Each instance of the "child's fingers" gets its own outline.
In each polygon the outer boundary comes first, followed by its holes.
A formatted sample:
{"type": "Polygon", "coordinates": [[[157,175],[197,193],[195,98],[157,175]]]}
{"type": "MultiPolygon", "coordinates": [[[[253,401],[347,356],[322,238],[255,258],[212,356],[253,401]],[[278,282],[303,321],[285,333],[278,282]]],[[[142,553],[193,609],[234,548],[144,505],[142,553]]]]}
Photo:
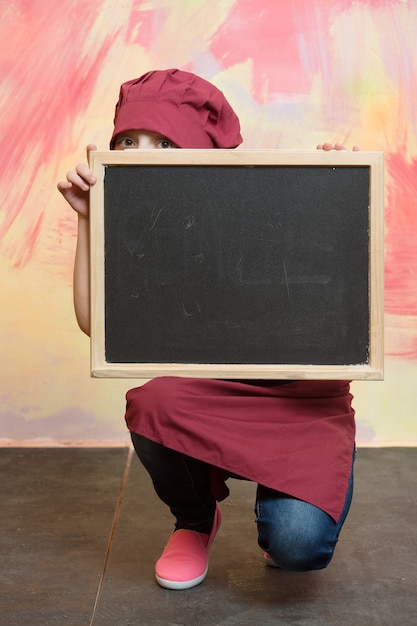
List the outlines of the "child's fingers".
{"type": "Polygon", "coordinates": [[[57,187],[60,192],[63,193],[69,189],[71,189],[73,184],[66,180],[63,181],[59,181],[57,184],[57,187]]]}
{"type": "Polygon", "coordinates": [[[327,142],[317,145],[317,149],[319,150],[323,150],[328,151],[335,149],[335,145],[330,143],[331,142],[327,142]]]}
{"type": "Polygon", "coordinates": [[[70,182],[71,186],[71,187],[75,187],[83,191],[88,191],[90,187],[90,186],[82,176],[82,175],[77,172],[78,171],[74,171],[70,170],[72,171],[67,172],[66,178],[69,184],[70,182]]]}
{"type": "MultiPolygon", "coordinates": [[[[348,150],[343,144],[339,143],[337,143],[333,144],[329,142],[326,142],[322,144],[318,144],[316,148],[319,150],[331,151],[333,150],[344,151],[348,150]]],[[[352,151],[360,151],[360,150],[359,146],[355,145],[354,145],[352,149],[352,151]]]]}
{"type": "Polygon", "coordinates": [[[84,164],[78,164],[75,169],[75,171],[72,170],[68,172],[66,177],[67,181],[84,191],[88,191],[91,185],[95,184],[96,179],[90,169],[84,164]]]}
{"type": "Polygon", "coordinates": [[[345,146],[339,143],[331,144],[333,143],[327,142],[323,144],[322,145],[322,149],[327,150],[325,151],[338,150],[346,150],[345,146]]]}
{"type": "Polygon", "coordinates": [[[95,183],[96,182],[96,178],[94,177],[93,173],[88,166],[82,163],[83,164],[78,164],[76,167],[76,173],[86,182],[90,185],[95,183]]]}

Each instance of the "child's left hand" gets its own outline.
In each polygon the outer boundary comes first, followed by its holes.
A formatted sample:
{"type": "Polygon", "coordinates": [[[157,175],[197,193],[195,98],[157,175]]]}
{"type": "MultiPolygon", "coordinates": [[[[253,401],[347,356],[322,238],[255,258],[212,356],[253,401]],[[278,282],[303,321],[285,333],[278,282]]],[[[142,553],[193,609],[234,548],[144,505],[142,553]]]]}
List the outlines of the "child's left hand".
{"type": "MultiPolygon", "coordinates": [[[[333,144],[329,142],[325,142],[327,143],[319,144],[317,145],[317,149],[320,150],[330,151],[333,150],[347,150],[347,148],[341,144],[337,143],[333,144]]],[[[355,145],[354,145],[352,149],[354,151],[360,151],[360,150],[359,146],[355,145]]]]}

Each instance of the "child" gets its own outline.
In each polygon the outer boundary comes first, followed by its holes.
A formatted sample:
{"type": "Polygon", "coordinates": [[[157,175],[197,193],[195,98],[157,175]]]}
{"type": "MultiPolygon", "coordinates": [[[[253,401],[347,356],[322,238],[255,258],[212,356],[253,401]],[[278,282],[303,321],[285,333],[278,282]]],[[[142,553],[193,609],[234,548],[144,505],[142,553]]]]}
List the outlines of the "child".
{"type": "MultiPolygon", "coordinates": [[[[258,484],[255,509],[259,544],[269,565],[296,571],[325,568],[330,561],[352,499],[355,424],[348,381],[312,381],[212,380],[161,376],[127,392],[126,420],[137,455],[149,473],[158,496],[170,509],[176,521],[166,547],[155,568],[157,582],[168,589],[187,589],[202,582],[207,574],[209,551],[221,521],[220,501],[229,494],[224,480],[230,477],[252,480],[258,484]]],[[[215,86],[193,74],[174,69],[150,72],[121,86],[110,149],[236,148],[242,141],[239,120],[222,93],[215,86]]],[[[79,164],[57,187],[78,215],[78,236],[74,272],[74,304],[79,327],[90,335],[89,269],[89,189],[96,182],[87,165],[79,164]]],[[[324,143],[318,149],[345,149],[340,144],[324,143]]],[[[87,153],[96,148],[89,144],[87,153]]]]}

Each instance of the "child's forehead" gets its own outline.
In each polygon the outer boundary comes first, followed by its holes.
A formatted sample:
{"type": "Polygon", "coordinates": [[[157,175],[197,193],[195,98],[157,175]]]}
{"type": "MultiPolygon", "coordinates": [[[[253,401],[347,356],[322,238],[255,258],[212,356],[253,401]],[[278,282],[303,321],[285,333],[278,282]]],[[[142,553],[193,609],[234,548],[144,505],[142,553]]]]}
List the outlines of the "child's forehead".
{"type": "Polygon", "coordinates": [[[137,141],[139,141],[143,139],[154,142],[157,141],[166,140],[175,143],[168,136],[156,131],[150,131],[146,129],[138,129],[132,128],[121,132],[114,136],[114,142],[118,141],[124,137],[137,141]]]}
{"type": "Polygon", "coordinates": [[[156,131],[147,130],[146,128],[130,128],[122,132],[124,133],[122,134],[142,134],[155,135],[163,137],[164,136],[163,134],[156,131]]]}

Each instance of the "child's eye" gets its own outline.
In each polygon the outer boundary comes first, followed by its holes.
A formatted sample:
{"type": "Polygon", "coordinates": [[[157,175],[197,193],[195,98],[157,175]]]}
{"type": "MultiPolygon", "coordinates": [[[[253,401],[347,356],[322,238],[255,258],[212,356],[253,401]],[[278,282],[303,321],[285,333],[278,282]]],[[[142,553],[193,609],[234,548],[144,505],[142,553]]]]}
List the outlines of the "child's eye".
{"type": "Polygon", "coordinates": [[[161,139],[157,144],[157,148],[162,149],[166,149],[175,148],[176,146],[171,142],[167,139],[161,139]]]}
{"type": "Polygon", "coordinates": [[[117,146],[119,146],[123,148],[130,148],[135,147],[135,141],[132,139],[128,137],[121,137],[117,142],[117,146]]]}

